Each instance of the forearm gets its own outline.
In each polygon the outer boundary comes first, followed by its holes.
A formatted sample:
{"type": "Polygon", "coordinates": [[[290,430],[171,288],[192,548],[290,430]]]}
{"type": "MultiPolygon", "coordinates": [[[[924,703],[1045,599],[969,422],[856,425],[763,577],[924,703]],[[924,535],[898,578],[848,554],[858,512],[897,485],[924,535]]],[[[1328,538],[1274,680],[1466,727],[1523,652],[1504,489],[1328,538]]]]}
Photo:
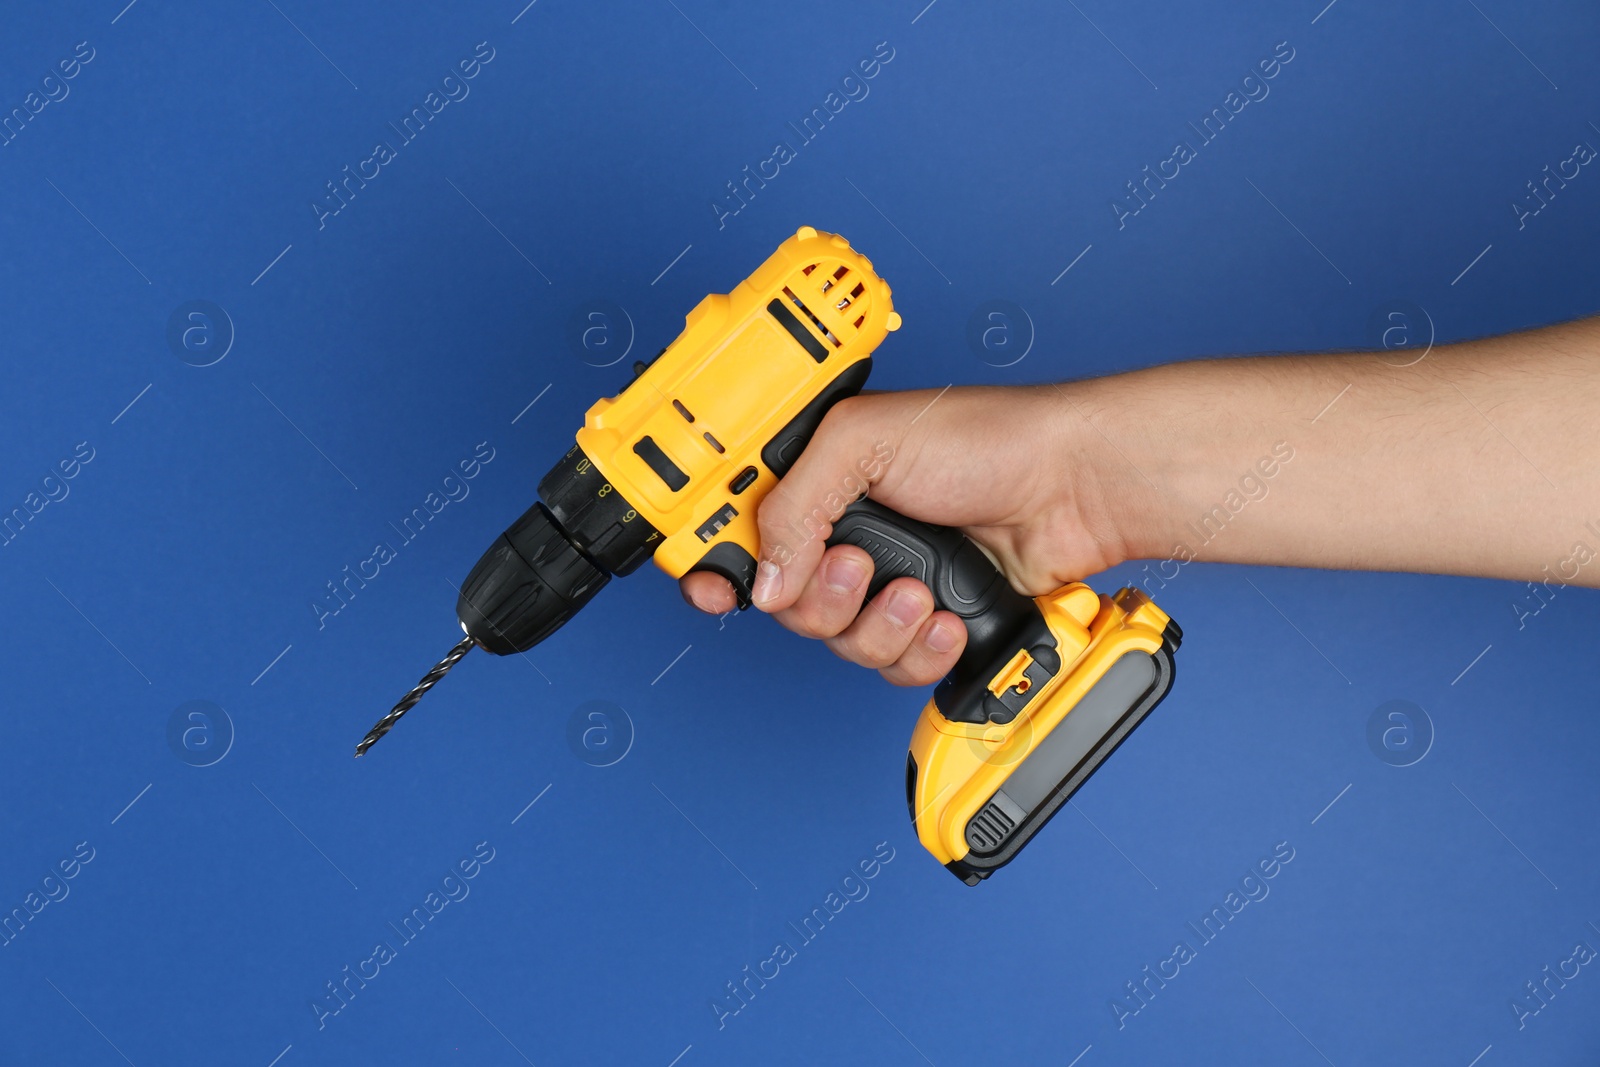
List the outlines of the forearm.
{"type": "Polygon", "coordinates": [[[1062,387],[1067,439],[1096,456],[1108,492],[1098,503],[1122,537],[1126,556],[1338,568],[1423,571],[1600,585],[1600,561],[1588,559],[1600,539],[1600,319],[1530,333],[1437,348],[1413,366],[1389,366],[1396,353],[1241,358],[1176,364],[1062,387]]]}

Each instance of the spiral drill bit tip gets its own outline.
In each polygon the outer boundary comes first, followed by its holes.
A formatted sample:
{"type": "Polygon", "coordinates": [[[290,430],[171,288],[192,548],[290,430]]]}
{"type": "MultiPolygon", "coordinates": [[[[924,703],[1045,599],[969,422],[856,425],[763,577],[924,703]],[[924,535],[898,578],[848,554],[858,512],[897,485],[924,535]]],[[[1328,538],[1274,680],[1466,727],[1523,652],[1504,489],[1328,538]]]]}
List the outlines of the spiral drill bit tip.
{"type": "Polygon", "coordinates": [[[355,756],[359,758],[392,728],[395,723],[420,701],[423,696],[474,646],[474,639],[468,636],[452,648],[442,660],[437,664],[384,716],[377,722],[356,747],[355,756]]]}

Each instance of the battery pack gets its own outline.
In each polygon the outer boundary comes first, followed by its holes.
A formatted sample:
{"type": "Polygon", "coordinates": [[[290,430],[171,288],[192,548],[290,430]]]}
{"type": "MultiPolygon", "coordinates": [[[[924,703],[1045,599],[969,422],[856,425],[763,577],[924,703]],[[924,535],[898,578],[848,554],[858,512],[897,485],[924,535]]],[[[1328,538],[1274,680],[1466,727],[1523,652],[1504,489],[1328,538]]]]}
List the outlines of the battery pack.
{"type": "Polygon", "coordinates": [[[969,885],[974,885],[1011,860],[1084,783],[1170,690],[1174,674],[1173,658],[1166,644],[1154,654],[1137,651],[1124,653],[1062,719],[1013,770],[1005,782],[968,821],[963,835],[970,850],[966,856],[945,866],[969,885]]]}

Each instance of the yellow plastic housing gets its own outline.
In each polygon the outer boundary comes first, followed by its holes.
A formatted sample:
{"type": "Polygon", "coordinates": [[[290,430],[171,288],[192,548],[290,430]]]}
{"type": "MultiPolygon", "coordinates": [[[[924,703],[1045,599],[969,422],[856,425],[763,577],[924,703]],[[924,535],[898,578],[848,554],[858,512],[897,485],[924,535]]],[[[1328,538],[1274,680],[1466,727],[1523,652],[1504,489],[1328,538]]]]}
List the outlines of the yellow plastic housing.
{"type": "MultiPolygon", "coordinates": [[[[965,833],[968,822],[1122,655],[1133,650],[1155,654],[1170,618],[1140,590],[1125,587],[1114,596],[1099,595],[1082,583],[1073,583],[1035,600],[1057,642],[1063,666],[1007,725],[977,725],[947,721],[930,698],[914,730],[909,750],[918,768],[911,804],[917,834],[923,846],[943,864],[965,858],[969,851],[965,833]]],[[[1020,674],[1016,658],[998,670],[994,684],[1013,683],[1020,674]]]]}
{"type": "Polygon", "coordinates": [[[845,370],[867,358],[901,320],[893,310],[890,287],[842,237],[803,226],[730,293],[707,295],[686,317],[685,329],[643,373],[619,395],[595,402],[576,441],[607,481],[663,535],[653,559],[672,577],[684,576],[716,545],[731,541],[758,558],[757,507],[778,478],[761,459],[762,448],[845,370]],[[633,448],[647,434],[688,477],[687,484],[675,493],[633,448]],[[819,363],[767,310],[773,300],[779,300],[827,352],[819,363]],[[727,503],[735,512],[708,541],[696,532],[727,503]],[[750,466],[757,470],[754,482],[735,495],[730,484],[750,466]]]}

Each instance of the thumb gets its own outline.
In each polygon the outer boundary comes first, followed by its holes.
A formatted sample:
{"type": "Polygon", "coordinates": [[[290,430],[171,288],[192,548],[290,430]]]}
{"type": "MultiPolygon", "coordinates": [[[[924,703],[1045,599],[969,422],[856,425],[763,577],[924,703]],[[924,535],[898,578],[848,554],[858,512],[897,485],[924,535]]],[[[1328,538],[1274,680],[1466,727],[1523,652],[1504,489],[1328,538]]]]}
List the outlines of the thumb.
{"type": "Polygon", "coordinates": [[[761,553],[751,599],[761,611],[776,612],[791,606],[801,594],[818,565],[834,522],[849,504],[863,496],[883,476],[896,451],[882,419],[873,418],[876,397],[851,397],[838,402],[827,414],[798,460],[760,504],[757,517],[761,553]]]}

